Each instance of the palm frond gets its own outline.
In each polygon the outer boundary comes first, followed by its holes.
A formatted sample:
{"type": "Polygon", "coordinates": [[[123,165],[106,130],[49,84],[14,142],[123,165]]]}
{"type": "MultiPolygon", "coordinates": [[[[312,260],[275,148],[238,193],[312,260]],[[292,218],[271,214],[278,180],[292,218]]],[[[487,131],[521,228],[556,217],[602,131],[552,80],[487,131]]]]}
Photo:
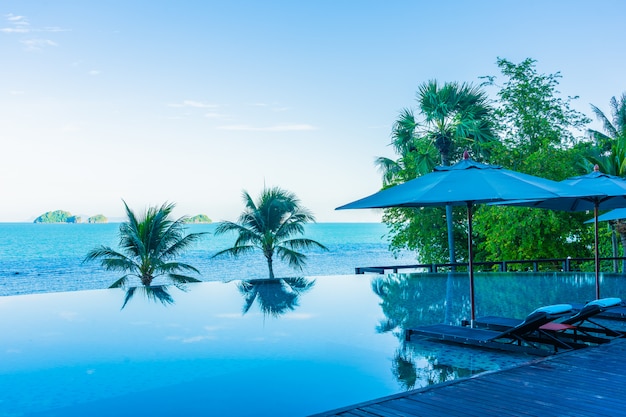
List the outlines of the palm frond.
{"type": "Polygon", "coordinates": [[[246,246],[236,246],[219,251],[210,258],[216,258],[222,256],[227,255],[235,257],[252,252],[256,249],[259,249],[255,246],[250,245],[246,246]]]}
{"type": "Polygon", "coordinates": [[[291,249],[291,248],[284,246],[279,246],[275,248],[276,255],[283,261],[287,262],[290,267],[296,268],[300,270],[306,265],[307,256],[304,254],[291,249]]]}

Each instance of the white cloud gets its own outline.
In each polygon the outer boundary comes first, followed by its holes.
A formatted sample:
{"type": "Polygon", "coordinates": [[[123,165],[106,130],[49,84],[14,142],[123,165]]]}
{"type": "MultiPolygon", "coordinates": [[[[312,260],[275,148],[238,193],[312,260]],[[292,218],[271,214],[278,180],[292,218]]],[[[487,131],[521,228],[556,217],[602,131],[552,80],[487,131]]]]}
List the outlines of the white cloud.
{"type": "Polygon", "coordinates": [[[29,29],[25,28],[2,28],[1,27],[0,32],[7,33],[28,33],[29,31],[29,29]]]}
{"type": "Polygon", "coordinates": [[[183,102],[179,103],[174,103],[167,105],[170,107],[181,108],[185,107],[200,108],[218,108],[219,106],[215,104],[199,102],[200,101],[190,100],[184,100],[183,102]]]}
{"type": "Polygon", "coordinates": [[[14,15],[10,13],[10,14],[5,15],[6,19],[13,22],[20,21],[26,18],[23,17],[25,16],[14,15]]]}
{"type": "Polygon", "coordinates": [[[27,50],[40,50],[46,47],[54,47],[58,46],[56,42],[46,39],[32,39],[28,40],[24,40],[20,41],[21,43],[25,45],[27,50]]]}
{"type": "Polygon", "coordinates": [[[51,33],[60,32],[66,32],[70,31],[69,29],[65,29],[57,27],[46,27],[38,31],[47,32],[53,32],[51,33]]]}
{"type": "Polygon", "coordinates": [[[92,70],[88,72],[89,75],[96,76],[102,73],[100,72],[102,71],[96,70],[92,70]]]}
{"type": "Polygon", "coordinates": [[[1,32],[6,33],[27,33],[30,31],[28,22],[24,16],[10,14],[6,14],[5,17],[8,22],[13,26],[0,29],[1,32]]]}
{"type": "MultiPolygon", "coordinates": [[[[0,33],[13,34],[25,34],[38,32],[41,33],[45,32],[48,33],[64,32],[69,30],[54,26],[50,26],[42,28],[32,28],[25,16],[10,14],[5,14],[4,16],[10,26],[0,28],[0,33]]],[[[57,43],[48,39],[31,39],[27,40],[20,40],[21,43],[25,45],[27,50],[39,50],[51,46],[57,46],[57,43]]]]}
{"type": "Polygon", "coordinates": [[[238,131],[248,131],[271,132],[276,132],[299,131],[308,131],[317,130],[314,126],[307,124],[280,124],[278,125],[262,127],[257,127],[245,125],[228,125],[217,127],[221,130],[238,131]]]}
{"type": "Polygon", "coordinates": [[[215,119],[220,118],[225,118],[226,116],[226,115],[216,112],[208,112],[204,114],[204,117],[209,118],[215,119]]]}

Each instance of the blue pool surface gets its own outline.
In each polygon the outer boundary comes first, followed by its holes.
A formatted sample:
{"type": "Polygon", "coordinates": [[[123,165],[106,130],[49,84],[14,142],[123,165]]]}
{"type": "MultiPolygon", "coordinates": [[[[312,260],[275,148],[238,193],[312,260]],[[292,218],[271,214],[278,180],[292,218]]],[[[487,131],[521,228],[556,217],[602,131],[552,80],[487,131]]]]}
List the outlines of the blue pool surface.
{"type": "MultiPolygon", "coordinates": [[[[303,279],[307,288],[289,286],[289,282],[250,281],[245,292],[241,281],[192,283],[183,291],[169,286],[170,302],[148,297],[140,288],[122,309],[126,293],[120,289],[96,290],[0,297],[0,416],[149,416],[304,416],[444,381],[535,360],[524,355],[453,346],[426,340],[404,343],[401,327],[445,321],[458,322],[467,316],[467,274],[326,276],[303,279]]],[[[519,316],[540,304],[585,301],[593,292],[592,275],[538,276],[531,274],[478,274],[476,292],[478,313],[519,316]]],[[[622,277],[605,282],[606,296],[622,296],[622,277]]]]}

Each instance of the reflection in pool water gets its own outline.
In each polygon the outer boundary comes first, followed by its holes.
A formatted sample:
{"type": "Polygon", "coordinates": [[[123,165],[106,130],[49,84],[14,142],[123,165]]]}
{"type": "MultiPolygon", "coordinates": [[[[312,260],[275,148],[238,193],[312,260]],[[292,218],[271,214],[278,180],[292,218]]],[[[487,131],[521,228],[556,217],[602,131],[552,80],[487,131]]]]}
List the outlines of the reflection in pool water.
{"type": "MultiPolygon", "coordinates": [[[[141,293],[148,301],[159,302],[164,305],[174,304],[174,300],[169,289],[170,285],[151,285],[149,286],[136,286],[130,287],[125,290],[125,295],[122,310],[133,297],[134,297],[136,293],[141,293]]],[[[186,287],[180,285],[176,287],[181,290],[185,291],[186,287]]]]}
{"type": "Polygon", "coordinates": [[[315,285],[315,280],[310,280],[303,277],[296,277],[294,278],[264,279],[244,280],[237,284],[238,289],[243,296],[245,301],[243,309],[244,314],[248,312],[256,300],[261,311],[265,315],[277,317],[295,309],[299,304],[299,299],[301,295],[309,291],[315,285]]]}
{"type": "MultiPolygon", "coordinates": [[[[52,415],[67,416],[102,415],[240,415],[303,416],[455,378],[534,360],[523,355],[453,346],[426,340],[403,341],[403,327],[444,321],[457,322],[468,316],[467,275],[454,275],[341,276],[285,279],[272,282],[261,280],[188,284],[186,292],[174,287],[166,289],[173,303],[137,296],[120,311],[120,295],[127,296],[118,289],[0,297],[0,407],[0,416],[52,415]]],[[[476,278],[477,313],[522,317],[538,305],[588,300],[593,294],[593,274],[478,274],[476,278]]],[[[603,295],[624,298],[623,277],[603,276],[603,295]]]]}

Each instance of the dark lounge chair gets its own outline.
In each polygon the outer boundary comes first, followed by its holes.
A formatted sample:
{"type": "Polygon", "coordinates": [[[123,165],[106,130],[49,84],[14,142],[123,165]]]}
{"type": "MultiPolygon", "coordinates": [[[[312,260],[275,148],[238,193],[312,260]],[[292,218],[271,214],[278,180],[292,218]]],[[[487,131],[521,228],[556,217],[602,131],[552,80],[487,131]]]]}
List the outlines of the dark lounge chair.
{"type": "Polygon", "coordinates": [[[571,315],[572,306],[568,304],[561,304],[539,308],[531,313],[527,318],[516,325],[503,331],[498,331],[441,324],[422,326],[406,330],[405,337],[408,342],[413,334],[455,343],[495,349],[523,352],[536,355],[546,356],[555,353],[559,350],[570,350],[585,346],[578,343],[569,343],[555,337],[551,333],[541,331],[540,327],[564,316],[571,315]]]}
{"type": "MultiPolygon", "coordinates": [[[[551,334],[555,337],[562,340],[576,343],[581,342],[585,342],[599,344],[608,342],[611,340],[597,335],[612,337],[623,337],[624,333],[613,330],[595,321],[594,318],[603,314],[609,310],[618,307],[622,305],[622,300],[618,298],[605,298],[592,301],[584,305],[574,314],[568,317],[564,316],[557,321],[553,321],[540,326],[539,331],[551,334]]],[[[494,316],[479,317],[475,322],[476,327],[497,331],[505,331],[518,325],[524,320],[494,316]]]]}
{"type": "MultiPolygon", "coordinates": [[[[623,301],[620,305],[610,307],[595,316],[595,318],[607,320],[626,321],[626,305],[623,301]]],[[[572,303],[573,309],[576,312],[582,309],[586,305],[580,304],[572,303]]]]}

